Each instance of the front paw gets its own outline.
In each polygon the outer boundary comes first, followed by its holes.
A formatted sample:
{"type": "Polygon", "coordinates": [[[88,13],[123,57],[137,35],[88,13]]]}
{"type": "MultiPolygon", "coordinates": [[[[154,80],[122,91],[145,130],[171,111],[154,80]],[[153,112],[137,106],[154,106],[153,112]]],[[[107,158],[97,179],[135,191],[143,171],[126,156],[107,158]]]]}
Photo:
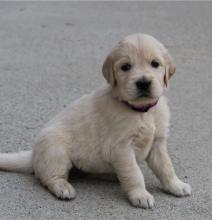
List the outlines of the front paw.
{"type": "Polygon", "coordinates": [[[145,208],[145,209],[149,208],[153,208],[154,204],[154,198],[148,191],[139,189],[138,190],[134,190],[129,193],[128,196],[129,200],[132,204],[134,206],[140,208],[145,208]]]}
{"type": "Polygon", "coordinates": [[[181,180],[177,178],[172,181],[168,185],[164,186],[164,190],[176,196],[180,197],[184,196],[188,196],[192,194],[191,193],[192,190],[190,185],[181,181],[181,180]]]}

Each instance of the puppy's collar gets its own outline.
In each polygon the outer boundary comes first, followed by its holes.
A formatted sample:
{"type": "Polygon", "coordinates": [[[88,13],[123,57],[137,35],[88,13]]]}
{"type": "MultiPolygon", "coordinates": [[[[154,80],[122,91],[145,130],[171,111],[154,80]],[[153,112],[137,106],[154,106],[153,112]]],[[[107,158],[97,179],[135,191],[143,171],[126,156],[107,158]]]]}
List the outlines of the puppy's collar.
{"type": "Polygon", "coordinates": [[[149,112],[147,111],[157,105],[158,101],[158,99],[156,102],[149,104],[138,106],[131,105],[131,104],[126,101],[122,101],[122,102],[133,110],[139,112],[144,112],[142,113],[147,112],[149,112]]]}

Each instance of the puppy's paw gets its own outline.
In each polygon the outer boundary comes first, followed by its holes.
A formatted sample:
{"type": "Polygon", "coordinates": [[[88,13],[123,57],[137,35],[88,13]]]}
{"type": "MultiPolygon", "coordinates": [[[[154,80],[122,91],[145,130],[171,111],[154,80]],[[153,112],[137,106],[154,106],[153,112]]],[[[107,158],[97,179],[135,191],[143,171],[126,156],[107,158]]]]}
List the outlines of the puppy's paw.
{"type": "Polygon", "coordinates": [[[148,191],[144,190],[134,190],[130,192],[128,197],[133,206],[140,208],[145,208],[143,209],[152,208],[154,207],[154,198],[148,191]]]}
{"type": "Polygon", "coordinates": [[[49,186],[50,191],[54,194],[55,194],[56,197],[63,200],[69,200],[75,198],[76,194],[76,192],[72,185],[69,183],[64,179],[59,179],[61,180],[57,180],[49,186]]]}
{"type": "Polygon", "coordinates": [[[192,190],[190,185],[181,181],[181,180],[177,178],[168,185],[164,187],[164,190],[176,196],[180,197],[184,196],[188,196],[192,194],[191,193],[192,190]]]}

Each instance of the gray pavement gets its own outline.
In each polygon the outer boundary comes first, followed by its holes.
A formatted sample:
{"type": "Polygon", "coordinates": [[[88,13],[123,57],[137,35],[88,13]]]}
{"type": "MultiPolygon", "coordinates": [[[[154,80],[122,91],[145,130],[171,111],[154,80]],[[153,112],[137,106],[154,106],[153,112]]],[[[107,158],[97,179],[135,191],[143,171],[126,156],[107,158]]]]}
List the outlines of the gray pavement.
{"type": "Polygon", "coordinates": [[[129,204],[117,183],[85,177],[81,178],[75,177],[72,182],[78,192],[77,199],[69,202],[59,201],[46,191],[33,176],[11,173],[0,172],[0,219],[99,219],[103,220],[112,219],[127,219],[208,220],[212,218],[212,91],[212,3],[67,3],[6,3],[0,2],[0,151],[5,152],[29,149],[33,142],[34,137],[46,122],[73,100],[90,91],[100,86],[104,81],[101,75],[101,65],[106,55],[114,44],[125,35],[137,32],[142,32],[152,34],[167,46],[175,58],[177,65],[177,73],[173,79],[168,93],[170,106],[172,111],[171,132],[169,140],[169,150],[179,177],[193,186],[193,196],[185,198],[175,198],[160,191],[158,179],[142,164],[148,190],[155,196],[156,206],[153,210],[136,209],[129,204]]]}

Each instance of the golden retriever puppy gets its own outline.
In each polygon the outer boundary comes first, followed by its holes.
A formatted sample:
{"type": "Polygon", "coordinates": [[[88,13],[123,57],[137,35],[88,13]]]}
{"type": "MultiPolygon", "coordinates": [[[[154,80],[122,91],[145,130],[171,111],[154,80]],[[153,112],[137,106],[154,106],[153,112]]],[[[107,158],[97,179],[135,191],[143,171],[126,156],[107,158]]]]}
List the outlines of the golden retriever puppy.
{"type": "Polygon", "coordinates": [[[143,34],[135,34],[126,37],[115,46],[103,64],[103,74],[108,83],[102,88],[75,101],[54,119],[48,123],[38,136],[32,151],[27,151],[11,154],[0,154],[0,169],[4,170],[33,173],[56,197],[63,199],[71,199],[75,197],[76,193],[72,185],[68,181],[68,174],[71,168],[75,167],[86,172],[98,174],[107,173],[115,173],[130,202],[136,207],[151,208],[154,204],[154,198],[146,189],[143,174],[137,162],[146,161],[161,183],[164,189],[176,196],[185,196],[191,194],[191,187],[176,176],[171,160],[167,152],[167,137],[169,122],[169,110],[163,92],[175,70],[175,65],[170,55],[163,45],[151,36],[143,34]]]}

